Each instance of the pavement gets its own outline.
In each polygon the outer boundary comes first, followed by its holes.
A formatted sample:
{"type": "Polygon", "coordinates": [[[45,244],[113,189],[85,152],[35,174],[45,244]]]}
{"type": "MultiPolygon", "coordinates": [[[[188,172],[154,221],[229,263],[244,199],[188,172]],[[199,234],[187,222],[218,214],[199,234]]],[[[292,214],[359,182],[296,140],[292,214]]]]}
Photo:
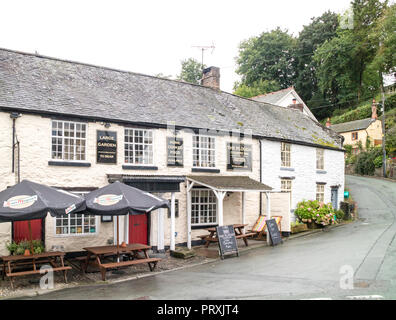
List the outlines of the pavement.
{"type": "Polygon", "coordinates": [[[371,299],[396,299],[396,275],[394,271],[396,263],[396,244],[394,240],[396,232],[395,216],[396,200],[396,183],[390,181],[352,176],[346,176],[346,183],[354,200],[358,203],[359,217],[357,221],[324,231],[310,234],[287,241],[276,247],[261,247],[242,252],[239,257],[232,257],[193,267],[159,274],[149,277],[111,284],[102,284],[70,288],[35,297],[26,297],[26,299],[164,299],[286,299],[371,299]]]}

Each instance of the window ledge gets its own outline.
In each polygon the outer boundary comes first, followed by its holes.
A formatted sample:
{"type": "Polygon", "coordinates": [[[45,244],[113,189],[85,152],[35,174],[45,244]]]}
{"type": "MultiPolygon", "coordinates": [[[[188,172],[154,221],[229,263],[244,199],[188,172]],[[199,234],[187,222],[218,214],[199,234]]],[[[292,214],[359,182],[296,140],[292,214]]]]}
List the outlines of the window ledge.
{"type": "Polygon", "coordinates": [[[327,172],[327,171],[319,169],[317,169],[316,172],[318,174],[326,174],[327,172]]]}
{"type": "Polygon", "coordinates": [[[91,165],[91,163],[87,162],[69,161],[56,161],[50,160],[52,161],[48,161],[48,165],[53,166],[65,166],[82,167],[90,167],[91,165]]]}
{"type": "Polygon", "coordinates": [[[280,167],[280,170],[287,171],[295,171],[295,169],[291,167],[280,167]]]}
{"type": "Polygon", "coordinates": [[[217,224],[212,224],[208,225],[191,225],[191,228],[192,230],[197,229],[205,229],[213,227],[217,227],[219,225],[217,224]]]}
{"type": "Polygon", "coordinates": [[[156,166],[152,166],[136,165],[122,165],[122,169],[129,170],[158,170],[158,167],[156,166]]]}
{"type": "Polygon", "coordinates": [[[220,173],[220,169],[212,168],[201,168],[195,167],[197,168],[192,168],[192,172],[199,172],[216,173],[220,173]]]}

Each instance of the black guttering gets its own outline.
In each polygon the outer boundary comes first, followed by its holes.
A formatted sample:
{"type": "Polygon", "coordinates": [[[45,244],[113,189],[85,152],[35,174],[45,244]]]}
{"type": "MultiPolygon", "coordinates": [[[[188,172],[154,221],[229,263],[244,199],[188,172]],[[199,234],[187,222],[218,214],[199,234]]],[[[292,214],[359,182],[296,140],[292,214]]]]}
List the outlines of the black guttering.
{"type": "MultiPolygon", "coordinates": [[[[91,122],[99,121],[125,125],[138,126],[148,128],[161,128],[166,129],[168,125],[164,124],[126,121],[125,120],[82,115],[68,114],[47,111],[35,110],[11,107],[0,106],[0,111],[9,112],[15,111],[19,112],[53,118],[57,117],[62,118],[66,118],[91,122]]],[[[256,139],[264,139],[272,141],[277,141],[312,147],[327,149],[336,151],[345,152],[344,149],[301,141],[295,140],[285,139],[274,137],[263,136],[255,134],[252,134],[252,137],[256,139]]],[[[187,129],[192,130],[207,130],[220,131],[225,133],[223,134],[228,134],[232,131],[219,130],[204,128],[193,127],[187,126],[176,125],[173,127],[177,130],[187,129]]]]}

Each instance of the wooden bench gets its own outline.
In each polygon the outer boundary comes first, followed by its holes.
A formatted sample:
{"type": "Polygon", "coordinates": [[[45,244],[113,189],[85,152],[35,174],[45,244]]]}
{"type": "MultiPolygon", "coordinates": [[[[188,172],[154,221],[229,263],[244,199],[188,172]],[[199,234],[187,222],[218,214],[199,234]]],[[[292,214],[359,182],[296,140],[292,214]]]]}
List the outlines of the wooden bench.
{"type": "MultiPolygon", "coordinates": [[[[12,288],[13,288],[13,277],[20,276],[31,275],[35,274],[39,274],[41,273],[40,270],[31,270],[27,271],[20,271],[16,272],[6,273],[6,276],[10,278],[10,280],[12,288]]],[[[64,266],[62,267],[55,267],[51,269],[50,270],[54,272],[61,271],[63,271],[63,274],[64,278],[66,284],[67,282],[67,276],[66,274],[67,270],[71,270],[73,268],[69,266],[64,266]]]]}
{"type": "MultiPolygon", "coordinates": [[[[209,235],[201,235],[197,237],[201,238],[203,240],[211,242],[218,242],[218,238],[216,237],[212,237],[209,235]]],[[[256,235],[256,233],[252,232],[248,233],[235,235],[236,239],[245,239],[256,235]]]]}
{"type": "Polygon", "coordinates": [[[144,259],[139,259],[126,261],[116,262],[101,264],[99,265],[101,272],[102,276],[102,280],[105,281],[105,276],[107,268],[108,269],[117,268],[127,266],[135,265],[144,263],[148,263],[151,272],[152,271],[154,270],[157,264],[162,259],[158,258],[146,258],[144,259]]]}

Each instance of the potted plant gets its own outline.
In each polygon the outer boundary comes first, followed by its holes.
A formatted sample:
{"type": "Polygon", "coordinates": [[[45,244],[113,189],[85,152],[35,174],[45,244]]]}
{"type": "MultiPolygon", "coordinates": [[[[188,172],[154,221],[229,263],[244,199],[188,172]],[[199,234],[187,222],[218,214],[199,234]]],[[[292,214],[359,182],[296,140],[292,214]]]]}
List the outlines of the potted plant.
{"type": "Polygon", "coordinates": [[[299,221],[307,224],[309,228],[322,228],[328,225],[336,223],[336,219],[335,211],[330,203],[326,204],[320,202],[316,200],[305,200],[298,203],[296,208],[295,213],[299,220],[299,221]]]}

